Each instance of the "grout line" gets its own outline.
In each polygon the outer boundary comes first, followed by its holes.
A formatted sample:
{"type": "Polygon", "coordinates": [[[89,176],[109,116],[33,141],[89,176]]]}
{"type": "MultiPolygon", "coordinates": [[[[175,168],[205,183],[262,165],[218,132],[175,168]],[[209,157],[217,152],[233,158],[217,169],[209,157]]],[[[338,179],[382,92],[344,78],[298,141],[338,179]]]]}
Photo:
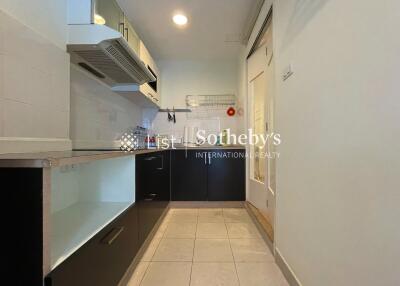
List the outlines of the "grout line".
{"type": "MultiPolygon", "coordinates": [[[[233,251],[231,243],[231,238],[230,240],[229,235],[228,233],[228,238],[229,244],[231,251],[232,256],[235,269],[235,271],[237,279],[239,286],[240,286],[240,280],[238,274],[237,268],[236,265],[236,261],[233,251]]],[[[227,228],[226,224],[225,227],[227,228]]]]}
{"type": "Polygon", "coordinates": [[[196,223],[195,238],[193,242],[193,244],[192,259],[190,275],[189,280],[189,286],[191,285],[192,277],[193,268],[194,260],[194,254],[196,245],[197,235],[197,231],[199,215],[198,210],[197,211],[197,219],[196,223]]]}
{"type": "MultiPolygon", "coordinates": [[[[141,285],[143,281],[145,276],[146,276],[147,273],[149,268],[150,268],[150,264],[153,262],[144,262],[145,263],[147,263],[148,264],[144,272],[144,273],[139,282],[139,286],[141,285]]],[[[142,262],[138,262],[140,263],[144,263],[142,262]]],[[[133,278],[133,275],[132,276],[133,278]]]]}

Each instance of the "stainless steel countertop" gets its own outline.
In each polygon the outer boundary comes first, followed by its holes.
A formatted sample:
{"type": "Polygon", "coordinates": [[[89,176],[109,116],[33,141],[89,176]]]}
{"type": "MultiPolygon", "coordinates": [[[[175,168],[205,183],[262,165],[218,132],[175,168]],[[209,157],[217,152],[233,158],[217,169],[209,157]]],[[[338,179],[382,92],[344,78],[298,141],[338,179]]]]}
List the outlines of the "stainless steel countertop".
{"type": "MultiPolygon", "coordinates": [[[[137,150],[130,152],[125,152],[117,150],[113,151],[72,151],[50,152],[26,153],[13,153],[0,155],[0,167],[21,168],[45,168],[56,167],[65,165],[85,163],[93,161],[127,156],[134,156],[140,154],[171,150],[175,149],[144,149],[142,150],[137,150]]],[[[175,146],[177,150],[231,150],[238,149],[242,150],[246,147],[240,145],[218,146],[208,146],[193,146],[189,147],[181,146],[175,146]]]]}

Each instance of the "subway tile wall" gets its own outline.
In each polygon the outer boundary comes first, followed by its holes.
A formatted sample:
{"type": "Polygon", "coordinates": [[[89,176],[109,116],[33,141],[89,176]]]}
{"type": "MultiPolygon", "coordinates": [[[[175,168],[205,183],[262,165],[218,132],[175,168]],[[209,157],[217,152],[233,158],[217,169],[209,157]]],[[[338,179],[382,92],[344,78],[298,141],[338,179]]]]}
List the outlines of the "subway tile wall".
{"type": "Polygon", "coordinates": [[[134,127],[137,125],[142,125],[142,109],[127,98],[113,92],[108,87],[94,79],[78,67],[71,65],[71,137],[74,148],[109,148],[119,146],[119,140],[122,134],[130,127],[134,127]]]}

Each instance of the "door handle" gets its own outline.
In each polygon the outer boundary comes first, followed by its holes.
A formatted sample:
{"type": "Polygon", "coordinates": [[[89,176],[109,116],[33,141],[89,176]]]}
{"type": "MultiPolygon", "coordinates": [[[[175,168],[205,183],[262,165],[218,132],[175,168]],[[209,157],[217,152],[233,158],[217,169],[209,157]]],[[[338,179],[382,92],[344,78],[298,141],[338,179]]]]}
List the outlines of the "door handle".
{"type": "Polygon", "coordinates": [[[115,227],[117,228],[113,228],[102,240],[101,238],[101,243],[104,244],[111,245],[119,236],[124,230],[124,227],[115,227]]]}

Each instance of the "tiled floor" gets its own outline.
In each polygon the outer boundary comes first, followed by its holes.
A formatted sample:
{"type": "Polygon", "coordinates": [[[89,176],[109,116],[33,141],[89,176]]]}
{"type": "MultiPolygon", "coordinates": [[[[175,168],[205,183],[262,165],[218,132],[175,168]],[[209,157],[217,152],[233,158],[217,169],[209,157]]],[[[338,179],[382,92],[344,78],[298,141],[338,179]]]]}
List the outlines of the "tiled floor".
{"type": "Polygon", "coordinates": [[[288,284],[274,261],[274,258],[245,209],[230,208],[228,209],[171,209],[167,215],[133,275],[128,286],[238,286],[287,286],[288,284]]]}

